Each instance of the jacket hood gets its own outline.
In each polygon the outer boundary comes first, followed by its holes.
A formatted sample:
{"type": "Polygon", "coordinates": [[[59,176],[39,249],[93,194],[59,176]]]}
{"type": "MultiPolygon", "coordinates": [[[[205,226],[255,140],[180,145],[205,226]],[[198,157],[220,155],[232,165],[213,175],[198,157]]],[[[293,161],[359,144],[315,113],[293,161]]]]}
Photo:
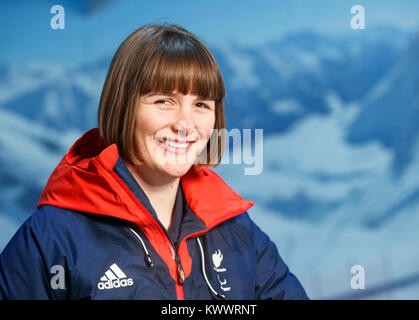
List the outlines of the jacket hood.
{"type": "MultiPolygon", "coordinates": [[[[113,169],[119,157],[118,150],[116,144],[106,145],[100,136],[97,128],[92,128],[76,141],[54,170],[42,192],[37,208],[47,205],[88,213],[115,217],[135,223],[143,229],[155,228],[154,224],[149,224],[151,215],[141,204],[119,177],[113,169]]],[[[204,223],[208,229],[251,208],[255,202],[245,200],[228,186],[215,172],[206,167],[202,167],[198,170],[194,166],[180,179],[187,204],[192,210],[204,223]]]]}

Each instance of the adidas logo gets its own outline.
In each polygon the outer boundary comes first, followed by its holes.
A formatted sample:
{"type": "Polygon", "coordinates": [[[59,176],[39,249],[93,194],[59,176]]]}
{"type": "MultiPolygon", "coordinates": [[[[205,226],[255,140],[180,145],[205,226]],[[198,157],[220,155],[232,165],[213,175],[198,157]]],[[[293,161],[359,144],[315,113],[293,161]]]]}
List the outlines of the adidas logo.
{"type": "Polygon", "coordinates": [[[127,278],[127,277],[121,269],[114,262],[105,273],[105,275],[100,278],[100,281],[97,286],[99,290],[118,288],[122,287],[131,286],[133,285],[133,279],[131,278],[127,278]]]}

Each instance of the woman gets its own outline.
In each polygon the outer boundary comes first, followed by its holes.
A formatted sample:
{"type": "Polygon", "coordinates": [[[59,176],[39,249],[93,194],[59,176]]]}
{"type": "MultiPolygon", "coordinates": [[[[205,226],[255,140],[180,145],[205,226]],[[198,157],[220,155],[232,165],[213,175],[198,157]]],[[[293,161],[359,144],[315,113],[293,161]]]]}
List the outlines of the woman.
{"type": "Polygon", "coordinates": [[[218,134],[225,126],[223,103],[225,91],[221,74],[213,57],[205,45],[191,33],[176,25],[147,25],[132,33],[121,45],[113,58],[103,89],[99,106],[98,127],[88,131],[71,147],[51,175],[43,191],[35,213],[22,225],[0,256],[0,297],[6,299],[307,299],[305,291],[281,259],[274,244],[252,221],[247,213],[254,203],[243,199],[209,168],[219,163],[222,157],[223,135],[218,134]]]}

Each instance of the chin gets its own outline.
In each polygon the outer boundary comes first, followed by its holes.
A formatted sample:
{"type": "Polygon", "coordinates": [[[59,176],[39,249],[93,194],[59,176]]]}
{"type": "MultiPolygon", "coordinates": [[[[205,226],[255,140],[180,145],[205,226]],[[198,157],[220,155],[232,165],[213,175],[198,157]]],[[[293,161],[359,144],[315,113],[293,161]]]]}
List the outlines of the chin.
{"type": "Polygon", "coordinates": [[[185,175],[192,166],[192,164],[184,165],[186,164],[181,165],[169,164],[171,165],[166,165],[162,168],[161,169],[165,174],[170,176],[174,178],[179,178],[185,175]]]}
{"type": "Polygon", "coordinates": [[[160,172],[164,173],[164,174],[173,178],[178,178],[184,176],[194,164],[197,158],[196,151],[192,150],[186,155],[176,155],[171,153],[167,153],[158,149],[159,153],[160,154],[156,153],[158,156],[154,158],[155,163],[157,166],[160,172]]]}

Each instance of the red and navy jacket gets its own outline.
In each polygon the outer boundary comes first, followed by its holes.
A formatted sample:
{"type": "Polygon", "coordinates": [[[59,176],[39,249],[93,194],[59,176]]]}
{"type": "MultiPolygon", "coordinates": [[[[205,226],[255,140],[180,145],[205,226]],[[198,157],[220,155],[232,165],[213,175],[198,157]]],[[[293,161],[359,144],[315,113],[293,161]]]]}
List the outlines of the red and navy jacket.
{"type": "Polygon", "coordinates": [[[214,171],[206,167],[192,168],[180,180],[175,206],[172,226],[167,230],[162,226],[144,192],[125,166],[115,144],[106,146],[99,136],[97,128],[92,128],[76,141],[52,173],[42,193],[36,210],[21,226],[0,255],[0,299],[228,299],[308,299],[304,289],[281,258],[273,242],[250,218],[247,212],[255,203],[245,200],[228,186],[214,171]]]}

